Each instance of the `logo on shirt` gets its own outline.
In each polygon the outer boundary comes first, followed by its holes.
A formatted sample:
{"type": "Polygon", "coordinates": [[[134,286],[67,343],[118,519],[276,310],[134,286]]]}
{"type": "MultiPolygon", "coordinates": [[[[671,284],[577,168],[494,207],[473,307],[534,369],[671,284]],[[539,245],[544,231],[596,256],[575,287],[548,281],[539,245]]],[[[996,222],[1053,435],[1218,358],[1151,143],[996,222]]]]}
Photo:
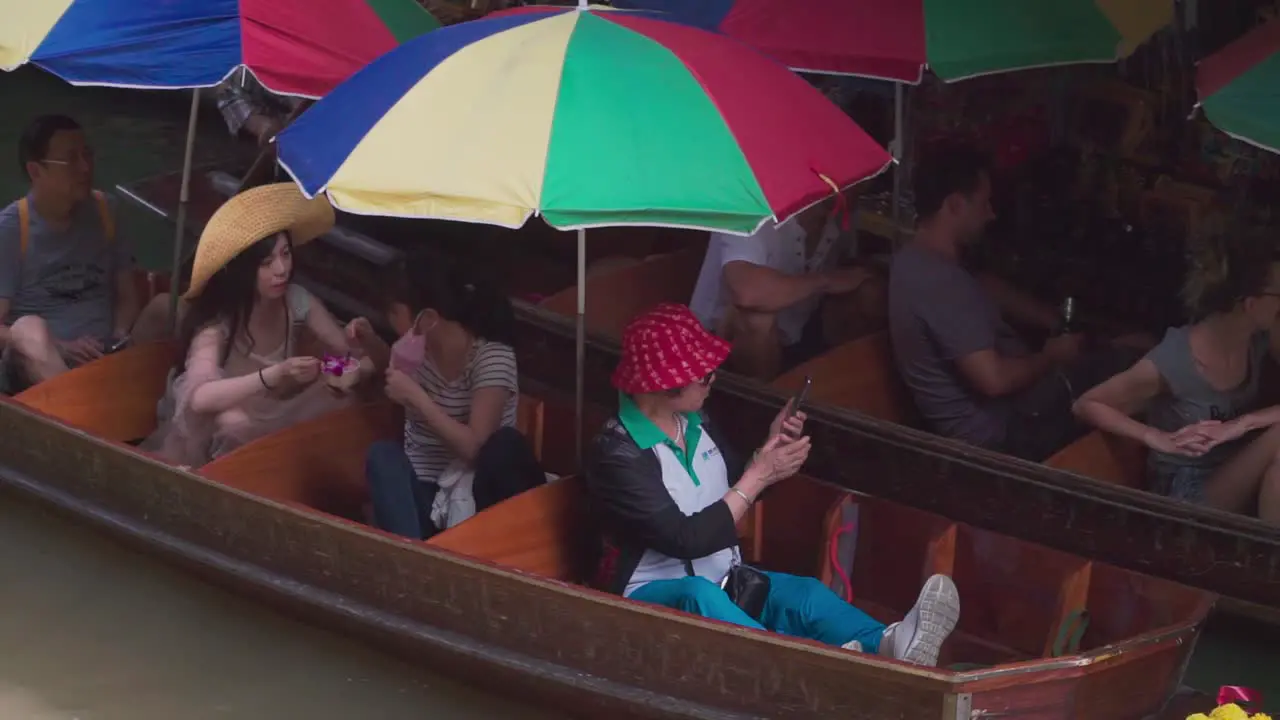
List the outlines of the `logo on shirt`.
{"type": "Polygon", "coordinates": [[[719,447],[714,446],[704,451],[701,454],[701,460],[705,462],[709,460],[710,458],[719,456],[720,452],[719,447]]]}

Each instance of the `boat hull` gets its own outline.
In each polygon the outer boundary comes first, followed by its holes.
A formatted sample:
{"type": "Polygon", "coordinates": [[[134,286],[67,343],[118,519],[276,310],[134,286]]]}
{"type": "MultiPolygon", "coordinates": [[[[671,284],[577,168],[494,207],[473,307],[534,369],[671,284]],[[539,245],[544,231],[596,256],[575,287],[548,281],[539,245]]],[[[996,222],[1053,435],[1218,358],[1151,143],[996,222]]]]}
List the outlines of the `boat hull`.
{"type": "Polygon", "coordinates": [[[509,570],[392,536],[296,505],[262,499],[152,459],[118,443],[100,440],[7,399],[0,406],[0,485],[43,501],[139,548],[176,562],[216,583],[482,687],[502,687],[504,693],[585,717],[686,718],[968,718],[973,710],[1005,708],[1007,717],[1044,718],[1140,717],[1166,700],[1177,686],[1208,605],[1194,622],[1149,634],[1084,656],[969,673],[952,673],[885,663],[669,612],[564,583],[509,570]]]}

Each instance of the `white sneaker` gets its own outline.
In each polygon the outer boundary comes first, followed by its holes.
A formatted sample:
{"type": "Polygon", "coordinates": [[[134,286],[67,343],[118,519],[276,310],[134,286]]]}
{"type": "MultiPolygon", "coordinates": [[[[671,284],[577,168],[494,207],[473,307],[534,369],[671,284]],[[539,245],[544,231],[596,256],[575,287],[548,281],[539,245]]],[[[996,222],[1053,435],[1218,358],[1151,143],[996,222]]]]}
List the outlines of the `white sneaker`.
{"type": "Polygon", "coordinates": [[[939,574],[929,578],[924,585],[913,608],[898,622],[888,626],[883,633],[878,654],[914,664],[929,666],[936,665],[942,644],[956,626],[961,611],[957,588],[949,577],[939,574]]]}

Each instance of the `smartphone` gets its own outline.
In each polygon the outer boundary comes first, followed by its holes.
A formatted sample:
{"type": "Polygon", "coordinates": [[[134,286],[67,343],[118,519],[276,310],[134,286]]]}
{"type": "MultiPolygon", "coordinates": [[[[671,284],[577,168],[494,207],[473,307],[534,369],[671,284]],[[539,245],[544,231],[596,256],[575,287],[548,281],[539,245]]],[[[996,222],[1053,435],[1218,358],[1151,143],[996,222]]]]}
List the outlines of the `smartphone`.
{"type": "Polygon", "coordinates": [[[103,354],[112,354],[121,350],[128,346],[130,339],[127,335],[106,345],[103,354]]]}
{"type": "Polygon", "coordinates": [[[802,410],[812,384],[812,380],[811,376],[806,375],[802,386],[792,399],[789,416],[793,416],[802,410]]]}

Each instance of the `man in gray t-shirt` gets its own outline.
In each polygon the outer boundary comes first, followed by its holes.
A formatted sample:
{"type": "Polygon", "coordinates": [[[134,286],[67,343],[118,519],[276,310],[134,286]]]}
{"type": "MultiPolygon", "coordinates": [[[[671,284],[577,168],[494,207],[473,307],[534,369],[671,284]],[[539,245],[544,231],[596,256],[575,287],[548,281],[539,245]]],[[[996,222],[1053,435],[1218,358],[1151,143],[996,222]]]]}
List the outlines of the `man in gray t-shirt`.
{"type": "Polygon", "coordinates": [[[895,255],[890,268],[888,320],[895,362],[930,430],[979,446],[1037,460],[1066,442],[1075,424],[1069,411],[1072,394],[1088,388],[1073,388],[1073,380],[1060,370],[1079,355],[1080,337],[1062,334],[1048,340],[1043,351],[1035,354],[1018,339],[1005,317],[1052,332],[1059,321],[1054,310],[994,280],[982,282],[960,264],[961,248],[978,240],[994,215],[991,205],[991,183],[983,156],[969,147],[946,145],[923,157],[915,173],[918,225],[915,239],[895,255]]]}
{"type": "Polygon", "coordinates": [[[0,212],[0,344],[4,350],[6,377],[20,385],[38,382],[100,356],[109,345],[127,336],[139,313],[139,297],[133,281],[133,260],[130,246],[118,232],[114,203],[92,191],[93,154],[78,123],[64,116],[43,116],[35,120],[21,136],[20,161],[32,184],[29,193],[0,212]]]}

